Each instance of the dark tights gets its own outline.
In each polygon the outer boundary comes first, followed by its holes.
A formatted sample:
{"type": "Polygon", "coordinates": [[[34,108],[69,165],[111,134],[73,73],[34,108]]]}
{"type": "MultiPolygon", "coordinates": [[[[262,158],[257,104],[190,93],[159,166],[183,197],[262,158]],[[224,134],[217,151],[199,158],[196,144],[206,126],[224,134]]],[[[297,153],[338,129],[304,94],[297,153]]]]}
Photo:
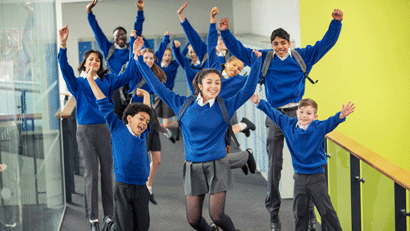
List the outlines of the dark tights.
{"type": "MultiPolygon", "coordinates": [[[[229,216],[226,215],[224,211],[225,205],[226,191],[217,193],[210,194],[210,200],[209,213],[212,220],[215,224],[221,228],[226,231],[236,231],[232,221],[229,216]]],[[[202,216],[202,212],[205,195],[200,195],[196,196],[186,196],[187,204],[187,218],[190,225],[196,230],[207,231],[211,231],[211,227],[202,216]]]]}

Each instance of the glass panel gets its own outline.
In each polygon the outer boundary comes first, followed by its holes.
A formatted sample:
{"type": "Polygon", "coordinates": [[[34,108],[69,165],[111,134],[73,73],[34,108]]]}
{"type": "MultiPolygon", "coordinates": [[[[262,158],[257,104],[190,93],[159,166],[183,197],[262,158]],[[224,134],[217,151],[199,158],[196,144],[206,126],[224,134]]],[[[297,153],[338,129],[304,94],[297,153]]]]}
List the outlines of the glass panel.
{"type": "Polygon", "coordinates": [[[375,231],[382,230],[395,230],[394,186],[394,182],[370,166],[365,163],[362,163],[362,178],[365,177],[365,182],[362,186],[362,217],[363,219],[362,224],[363,230],[371,230],[375,231]]]}
{"type": "Polygon", "coordinates": [[[0,167],[0,230],[25,230],[57,230],[62,217],[65,204],[63,183],[60,123],[59,119],[54,117],[59,107],[59,100],[57,62],[55,12],[55,2],[50,0],[45,1],[9,1],[3,0],[0,9],[0,156],[0,164],[8,165],[6,169],[0,167]]]}
{"type": "Polygon", "coordinates": [[[328,165],[329,193],[333,207],[335,208],[343,230],[351,230],[351,206],[350,165],[350,153],[349,153],[331,141],[328,140],[327,144],[328,154],[331,154],[331,158],[328,159],[328,165]]]}

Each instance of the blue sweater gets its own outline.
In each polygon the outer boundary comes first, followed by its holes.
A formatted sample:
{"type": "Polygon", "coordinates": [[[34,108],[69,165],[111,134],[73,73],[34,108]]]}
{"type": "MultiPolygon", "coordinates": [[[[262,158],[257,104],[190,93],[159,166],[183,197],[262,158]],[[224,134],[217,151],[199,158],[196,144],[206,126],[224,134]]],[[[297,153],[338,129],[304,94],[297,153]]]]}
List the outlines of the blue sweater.
{"type": "Polygon", "coordinates": [[[261,100],[257,108],[261,110],[279,126],[282,130],[286,139],[286,142],[290,152],[295,173],[300,174],[316,174],[324,172],[323,165],[327,164],[327,159],[324,150],[323,144],[325,135],[333,130],[342,122],[347,118],[340,120],[339,117],[340,112],[324,121],[314,120],[311,123],[305,131],[297,126],[298,118],[290,118],[287,116],[282,114],[278,111],[270,106],[265,100],[261,100]]]}
{"type": "Polygon", "coordinates": [[[181,55],[180,48],[176,48],[173,43],[172,49],[173,51],[173,55],[180,66],[184,69],[186,78],[187,78],[187,85],[191,92],[191,94],[194,94],[195,90],[193,87],[192,82],[196,75],[200,70],[201,69],[196,69],[192,68],[191,61],[187,58],[186,57],[181,55]]]}
{"type": "MultiPolygon", "coordinates": [[[[222,158],[226,156],[225,141],[225,136],[227,129],[227,125],[224,120],[217,102],[210,108],[208,104],[202,107],[196,102],[189,106],[180,121],[180,124],[184,139],[185,159],[194,162],[206,162],[222,158]]],[[[143,56],[139,56],[137,65],[153,91],[177,114],[187,97],[178,95],[164,86],[155,76],[143,60],[143,56]]],[[[261,65],[261,57],[254,62],[250,75],[242,89],[233,97],[224,100],[230,117],[234,114],[234,112],[248,100],[253,94],[256,88],[258,76],[261,65]]]]}
{"type": "MultiPolygon", "coordinates": [[[[91,27],[93,31],[98,44],[103,53],[104,57],[106,58],[111,47],[113,42],[108,41],[107,37],[104,34],[97,22],[94,14],[92,12],[88,14],[88,20],[91,27]]],[[[118,74],[121,70],[122,66],[127,63],[129,54],[133,50],[123,49],[116,49],[111,57],[108,61],[108,66],[113,74],[118,74]]],[[[138,36],[141,36],[142,28],[142,24],[145,18],[144,19],[143,11],[138,11],[138,14],[136,18],[136,22],[134,24],[134,30],[136,30],[138,36]]]]}
{"type": "MultiPolygon", "coordinates": [[[[282,62],[278,56],[274,55],[265,79],[265,86],[267,100],[275,108],[291,103],[298,103],[303,97],[305,90],[305,77],[299,66],[294,58],[290,57],[283,61],[282,62]]],[[[318,62],[335,44],[339,36],[342,25],[340,21],[336,20],[332,20],[328,30],[321,41],[317,41],[315,45],[300,49],[300,48],[294,49],[299,52],[307,66],[306,72],[309,73],[314,64],[318,62]]],[[[231,53],[245,63],[245,65],[251,65],[252,61],[251,57],[252,53],[252,49],[246,48],[232,35],[229,30],[221,31],[221,35],[226,46],[231,53]]],[[[263,62],[268,51],[273,49],[261,50],[262,54],[262,62],[263,62]]]]}
{"type": "Polygon", "coordinates": [[[145,185],[148,178],[150,169],[146,143],[146,139],[149,131],[149,129],[145,130],[139,137],[132,135],[124,123],[118,119],[117,115],[114,115],[113,106],[106,97],[97,101],[98,106],[106,121],[111,132],[113,153],[113,157],[115,180],[119,182],[136,185],[145,185]]]}
{"type": "Polygon", "coordinates": [[[165,85],[168,89],[173,90],[174,85],[177,72],[179,65],[175,60],[172,60],[168,66],[166,67],[162,67],[161,66],[162,59],[165,51],[170,41],[169,36],[165,34],[163,41],[155,53],[156,58],[157,56],[157,61],[156,63],[165,73],[167,77],[166,80],[165,85]]]}
{"type": "MultiPolygon", "coordinates": [[[[205,56],[207,52],[207,48],[206,44],[202,41],[199,35],[193,28],[189,22],[187,18],[186,17],[184,22],[181,22],[181,24],[186,35],[190,44],[197,55],[199,60],[202,62],[204,57],[205,56]]],[[[205,63],[205,66],[209,65],[208,64],[207,60],[205,63]]]]}
{"type": "MultiPolygon", "coordinates": [[[[73,69],[67,62],[67,49],[59,49],[58,58],[60,64],[60,68],[68,89],[70,93],[74,96],[77,102],[77,111],[76,109],[77,122],[79,125],[100,124],[104,124],[105,122],[104,118],[97,106],[95,97],[88,82],[88,80],[82,77],[75,77],[73,69]]],[[[126,84],[131,80],[136,77],[137,69],[135,62],[130,62],[133,64],[128,66],[124,73],[119,75],[111,74],[104,75],[103,80],[96,79],[97,84],[101,90],[109,99],[112,104],[112,97],[113,91],[126,84]]]]}

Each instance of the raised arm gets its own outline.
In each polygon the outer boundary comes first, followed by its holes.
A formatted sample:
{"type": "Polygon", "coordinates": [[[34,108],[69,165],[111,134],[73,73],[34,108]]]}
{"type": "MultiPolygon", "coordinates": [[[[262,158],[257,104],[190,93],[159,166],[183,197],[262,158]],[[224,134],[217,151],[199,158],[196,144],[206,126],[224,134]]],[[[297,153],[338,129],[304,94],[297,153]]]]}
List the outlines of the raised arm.
{"type": "Polygon", "coordinates": [[[94,6],[98,3],[98,0],[94,0],[89,4],[86,7],[88,15],[88,20],[91,27],[93,31],[98,44],[104,55],[105,58],[108,54],[108,52],[112,44],[113,43],[109,42],[107,38],[104,34],[97,22],[95,16],[91,11],[94,6]]]}
{"type": "Polygon", "coordinates": [[[150,98],[151,98],[149,93],[145,90],[140,88],[138,88],[136,94],[137,96],[142,97],[143,97],[143,102],[144,104],[149,106],[150,108],[151,106],[150,98]]]}
{"type": "Polygon", "coordinates": [[[164,35],[163,40],[154,54],[157,59],[158,59],[158,63],[157,63],[159,66],[162,60],[163,55],[167,47],[170,42],[170,38],[169,31],[167,31],[164,35]]]}
{"type": "Polygon", "coordinates": [[[189,41],[185,46],[183,50],[181,52],[182,56],[186,56],[187,54],[189,49],[188,48],[190,44],[189,41]]]}
{"type": "Polygon", "coordinates": [[[136,5],[138,9],[138,11],[135,23],[134,24],[134,30],[136,31],[136,35],[138,36],[142,36],[143,26],[143,24],[145,20],[143,8],[144,6],[144,0],[138,0],[136,3],[136,5]]]}
{"type": "Polygon", "coordinates": [[[215,23],[215,18],[219,11],[218,11],[217,7],[213,7],[211,11],[211,21],[208,34],[207,41],[208,64],[208,67],[211,68],[218,69],[216,70],[222,71],[222,67],[221,65],[219,56],[217,54],[216,48],[218,41],[218,34],[215,23]]]}
{"type": "Polygon", "coordinates": [[[271,119],[283,130],[283,128],[291,123],[291,121],[289,117],[285,115],[282,114],[274,108],[270,106],[270,104],[266,101],[261,99],[257,106],[257,108],[264,112],[267,116],[271,119]]]}
{"type": "MultiPolygon", "coordinates": [[[[118,75],[111,78],[111,87],[113,91],[123,86],[132,81],[134,81],[138,82],[141,80],[141,76],[133,59],[135,57],[131,56],[128,62],[128,64],[124,72],[118,75]]],[[[131,49],[130,52],[132,51],[131,49]]]]}
{"type": "Polygon", "coordinates": [[[68,38],[69,32],[68,25],[67,25],[59,30],[60,45],[60,49],[58,54],[58,58],[62,74],[65,81],[68,89],[73,96],[77,92],[78,86],[78,81],[74,74],[74,72],[72,68],[68,63],[67,58],[67,54],[66,43],[68,38]]]}
{"type": "Polygon", "coordinates": [[[226,100],[227,102],[228,108],[230,109],[229,111],[231,114],[232,112],[231,117],[235,111],[245,103],[253,94],[256,88],[261,67],[261,53],[256,50],[254,50],[253,65],[251,66],[251,70],[249,75],[243,87],[236,94],[236,95],[226,100]]]}
{"type": "Polygon", "coordinates": [[[187,85],[191,92],[191,94],[194,94],[195,90],[192,83],[193,79],[194,79],[197,72],[198,71],[194,71],[190,66],[190,62],[186,57],[181,55],[179,47],[180,47],[180,42],[175,40],[173,44],[172,51],[173,49],[173,54],[176,60],[179,64],[185,71],[185,75],[187,79],[187,85]]]}
{"type": "Polygon", "coordinates": [[[223,40],[225,45],[233,56],[234,56],[241,60],[246,65],[251,66],[253,58],[252,57],[252,49],[247,48],[232,35],[229,29],[229,22],[228,18],[224,18],[219,20],[219,29],[221,33],[221,36],[223,40]]]}
{"type": "Polygon", "coordinates": [[[337,113],[333,116],[324,121],[320,121],[318,126],[319,126],[324,129],[324,134],[326,134],[334,130],[340,123],[345,121],[347,116],[354,112],[355,108],[354,103],[349,102],[347,105],[343,104],[342,107],[341,111],[337,113]]]}
{"type": "Polygon", "coordinates": [[[340,34],[342,26],[343,12],[337,9],[335,9],[332,14],[333,19],[330,24],[329,27],[322,40],[316,42],[314,46],[310,46],[310,45],[305,48],[297,49],[305,62],[307,66],[308,72],[311,67],[321,59],[336,43],[340,34]]]}

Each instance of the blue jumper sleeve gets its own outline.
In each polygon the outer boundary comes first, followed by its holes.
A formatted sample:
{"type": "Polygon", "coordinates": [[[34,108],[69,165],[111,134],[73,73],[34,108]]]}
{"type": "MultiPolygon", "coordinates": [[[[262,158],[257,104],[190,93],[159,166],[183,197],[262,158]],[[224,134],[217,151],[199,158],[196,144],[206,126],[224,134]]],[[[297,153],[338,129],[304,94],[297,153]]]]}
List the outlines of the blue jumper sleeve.
{"type": "Polygon", "coordinates": [[[228,28],[227,30],[223,31],[221,31],[221,36],[226,46],[232,55],[236,57],[240,60],[246,65],[251,66],[252,64],[252,49],[244,47],[242,43],[235,38],[232,34],[228,28]]]}
{"type": "Polygon", "coordinates": [[[207,51],[207,47],[206,45],[201,39],[199,35],[194,29],[189,22],[185,17],[185,21],[180,23],[182,26],[186,35],[187,35],[188,40],[192,46],[200,61],[202,61],[207,51]]]}
{"type": "Polygon", "coordinates": [[[218,34],[215,23],[211,23],[209,29],[207,40],[207,46],[208,60],[208,64],[209,68],[213,68],[219,70],[217,71],[222,71],[222,67],[221,65],[219,56],[217,54],[216,48],[218,41],[218,34]]]}
{"type": "Polygon", "coordinates": [[[104,57],[107,57],[108,53],[109,50],[112,44],[112,42],[109,42],[107,38],[102,31],[96,20],[95,16],[92,12],[88,14],[88,20],[91,27],[93,31],[98,44],[101,50],[103,51],[104,57]]]}
{"type": "Polygon", "coordinates": [[[260,101],[257,107],[259,109],[262,111],[283,130],[291,124],[291,121],[289,117],[285,115],[284,115],[271,106],[268,102],[264,100],[260,100],[260,101]]]}
{"type": "Polygon", "coordinates": [[[337,112],[334,116],[329,117],[328,119],[323,121],[319,121],[317,126],[320,128],[322,128],[324,132],[324,135],[334,130],[338,125],[346,120],[346,118],[345,118],[341,120],[339,117],[339,116],[341,112],[337,112]]]}
{"type": "Polygon", "coordinates": [[[131,57],[128,62],[128,64],[124,72],[123,73],[116,76],[114,76],[110,78],[112,91],[114,91],[119,88],[125,85],[131,81],[135,81],[139,82],[140,80],[140,75],[137,74],[138,70],[136,66],[135,62],[133,59],[133,57],[131,57]]]}
{"type": "Polygon", "coordinates": [[[62,75],[66,83],[68,89],[72,95],[76,95],[76,94],[78,87],[78,81],[74,74],[74,72],[71,66],[68,64],[67,59],[67,49],[62,49],[60,48],[58,55],[58,59],[60,64],[60,68],[62,73],[62,75]]]}
{"type": "Polygon", "coordinates": [[[181,53],[183,57],[184,55],[184,58],[187,54],[189,49],[188,48],[189,44],[190,45],[189,41],[184,48],[181,53]]]}
{"type": "Polygon", "coordinates": [[[142,55],[138,56],[137,66],[140,71],[144,77],[151,90],[157,95],[170,107],[177,115],[181,106],[186,100],[187,97],[183,96],[181,96],[166,88],[164,84],[161,83],[158,79],[153,73],[152,71],[144,61],[142,55]]]}
{"type": "Polygon", "coordinates": [[[157,65],[161,65],[160,64],[162,60],[163,55],[167,47],[170,42],[170,40],[169,35],[164,35],[163,40],[159,46],[157,50],[154,54],[158,61],[157,60],[157,65]]]}
{"type": "Polygon", "coordinates": [[[253,65],[252,65],[250,73],[243,87],[232,97],[226,100],[227,107],[231,117],[232,117],[235,111],[239,108],[254,94],[256,87],[261,67],[261,61],[262,57],[258,58],[254,55],[253,54],[254,58],[253,65]]]}
{"type": "Polygon", "coordinates": [[[341,29],[342,25],[341,21],[335,20],[333,19],[330,24],[328,30],[322,39],[322,40],[316,42],[314,46],[309,45],[305,48],[299,49],[295,49],[299,52],[306,64],[308,74],[311,69],[311,67],[321,59],[336,43],[340,34],[341,29]]]}
{"type": "Polygon", "coordinates": [[[134,30],[136,30],[136,34],[137,36],[141,36],[142,35],[143,27],[143,22],[145,21],[144,12],[142,11],[138,11],[136,18],[136,20],[134,24],[134,30]]]}
{"type": "Polygon", "coordinates": [[[180,50],[180,49],[175,47],[173,43],[173,45],[172,48],[174,56],[179,65],[185,70],[185,74],[187,79],[188,88],[190,89],[192,95],[193,93],[194,95],[195,90],[192,84],[193,79],[194,79],[197,72],[193,70],[190,66],[190,62],[186,57],[181,55],[180,50]]]}
{"type": "Polygon", "coordinates": [[[111,103],[109,101],[107,97],[105,97],[105,98],[97,100],[96,101],[97,104],[107,123],[109,128],[110,128],[111,133],[116,129],[114,128],[118,127],[119,123],[123,123],[121,122],[116,114],[114,114],[114,105],[111,103]]]}

